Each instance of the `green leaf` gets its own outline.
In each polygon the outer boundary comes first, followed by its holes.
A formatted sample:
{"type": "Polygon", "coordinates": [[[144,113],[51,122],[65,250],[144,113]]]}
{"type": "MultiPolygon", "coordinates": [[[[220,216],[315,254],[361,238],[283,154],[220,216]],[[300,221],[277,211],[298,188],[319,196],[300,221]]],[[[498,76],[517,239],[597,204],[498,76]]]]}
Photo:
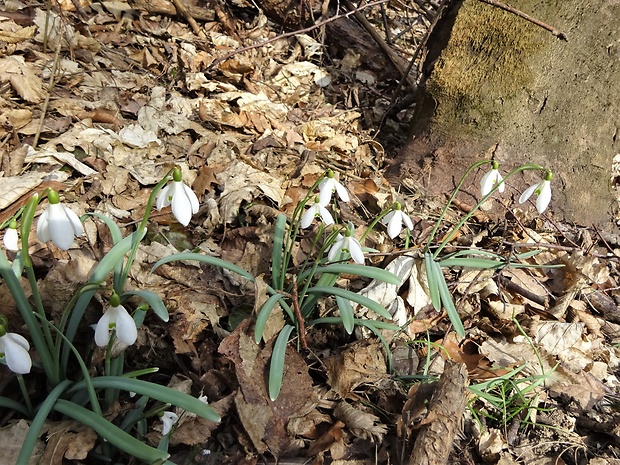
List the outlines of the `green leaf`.
{"type": "Polygon", "coordinates": [[[12,399],[0,395],[0,408],[4,408],[15,411],[20,413],[26,417],[29,417],[30,415],[27,408],[22,404],[12,399]]]}
{"type": "Polygon", "coordinates": [[[499,262],[495,260],[491,260],[479,258],[446,258],[448,259],[443,259],[438,262],[440,266],[445,267],[455,266],[458,267],[465,267],[483,269],[487,269],[500,268],[506,266],[505,260],[499,262]]]}
{"type": "Polygon", "coordinates": [[[96,432],[110,443],[130,455],[148,463],[161,463],[167,459],[170,455],[168,453],[149,446],[140,441],[97,414],[78,405],[62,399],[58,399],[54,406],[55,410],[93,428],[96,432]]]}
{"type": "Polygon", "coordinates": [[[269,394],[272,401],[276,400],[281,390],[283,378],[286,349],[290,335],[294,327],[290,325],[286,325],[279,333],[273,348],[270,367],[269,378],[269,394]]]}
{"type": "MultiPolygon", "coordinates": [[[[221,420],[218,414],[209,406],[205,403],[194,397],[170,388],[145,381],[121,376],[103,376],[90,379],[93,386],[98,389],[105,389],[110,388],[123,390],[147,396],[165,403],[168,403],[192,412],[211,421],[217,422],[221,420]]],[[[74,392],[84,387],[83,381],[74,385],[69,391],[74,392]]]]}
{"type": "Polygon", "coordinates": [[[353,331],[355,322],[353,308],[349,300],[337,296],[335,297],[341,316],[343,325],[347,334],[351,334],[353,331]]]}
{"type": "Polygon", "coordinates": [[[175,254],[161,259],[152,266],[151,273],[161,265],[175,261],[191,260],[206,263],[215,266],[223,268],[236,273],[248,280],[254,283],[254,277],[248,272],[240,267],[229,262],[218,258],[190,252],[185,252],[183,253],[175,254]]]}
{"type": "Polygon", "coordinates": [[[282,214],[278,214],[275,225],[272,256],[272,282],[274,289],[278,289],[282,272],[282,261],[284,249],[284,237],[286,229],[287,220],[286,216],[282,214]]]}
{"type": "Polygon", "coordinates": [[[322,294],[338,296],[357,303],[375,312],[381,316],[392,321],[392,317],[386,309],[373,300],[369,298],[348,290],[332,287],[314,286],[316,287],[309,288],[307,292],[311,294],[322,294]]]}
{"type": "Polygon", "coordinates": [[[275,306],[284,296],[281,294],[274,294],[264,303],[261,309],[258,314],[255,326],[255,341],[258,345],[262,338],[267,321],[270,315],[272,310],[275,306]]]}
{"type": "MultiPolygon", "coordinates": [[[[377,329],[381,329],[393,331],[400,331],[401,329],[398,325],[378,320],[358,319],[354,320],[355,325],[367,327],[373,326],[373,328],[377,329]]],[[[311,321],[307,323],[307,326],[312,326],[320,324],[342,324],[342,317],[323,317],[311,321]]]]}
{"type": "MultiPolygon", "coordinates": [[[[316,268],[315,274],[321,273],[344,274],[348,274],[366,277],[398,286],[402,284],[402,282],[400,278],[391,272],[378,268],[356,264],[346,264],[332,264],[325,266],[316,268]]],[[[299,278],[300,281],[307,277],[302,274],[299,278]]]]}
{"type": "Polygon", "coordinates": [[[167,309],[162,300],[157,294],[151,291],[145,290],[136,290],[124,292],[121,297],[129,295],[134,295],[139,297],[143,299],[148,303],[155,313],[161,320],[165,322],[169,321],[169,315],[167,309]]]}
{"type": "Polygon", "coordinates": [[[16,465],[28,465],[34,448],[40,435],[45,422],[58,399],[62,394],[72,383],[68,380],[64,380],[55,387],[47,396],[38,408],[37,414],[31,423],[28,432],[25,437],[17,460],[16,465]]]}
{"type": "Polygon", "coordinates": [[[98,218],[102,220],[108,227],[110,231],[111,236],[114,246],[123,238],[122,233],[115,221],[108,216],[100,213],[94,212],[90,212],[83,215],[80,219],[83,223],[85,216],[93,216],[98,218]]]}
{"type": "MultiPolygon", "coordinates": [[[[108,252],[99,263],[91,275],[89,279],[88,283],[98,283],[104,280],[119,261],[122,262],[125,255],[132,247],[134,240],[140,241],[143,235],[146,231],[139,232],[137,231],[124,238],[114,246],[108,252]]],[[[70,318],[65,334],[68,340],[72,342],[74,338],[85,311],[96,291],[93,289],[89,289],[82,294],[76,303],[70,318]]],[[[65,344],[63,350],[61,366],[66,367],[68,362],[69,350],[65,344]]]]}
{"type": "Polygon", "coordinates": [[[436,311],[441,311],[441,300],[439,292],[439,279],[443,279],[443,277],[440,269],[437,265],[431,253],[425,253],[424,260],[425,258],[425,267],[430,296],[433,306],[436,311]]]}
{"type": "Polygon", "coordinates": [[[461,320],[456,309],[443,274],[439,271],[438,285],[441,301],[455,330],[460,337],[465,337],[465,331],[461,320]]]}

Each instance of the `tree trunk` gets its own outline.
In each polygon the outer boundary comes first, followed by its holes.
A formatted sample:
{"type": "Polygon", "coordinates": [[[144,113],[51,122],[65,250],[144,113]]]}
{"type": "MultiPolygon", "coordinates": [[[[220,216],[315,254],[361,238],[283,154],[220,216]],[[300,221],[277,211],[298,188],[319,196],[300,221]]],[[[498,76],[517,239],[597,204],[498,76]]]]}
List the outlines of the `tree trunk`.
{"type": "MultiPolygon", "coordinates": [[[[568,41],[561,40],[546,30],[509,12],[476,0],[464,0],[449,31],[438,30],[436,37],[449,36],[449,41],[436,60],[426,84],[426,97],[418,118],[413,125],[413,136],[397,157],[390,172],[393,177],[416,175],[426,180],[429,194],[448,193],[470,164],[482,158],[489,158],[489,150],[497,145],[494,155],[503,173],[525,162],[540,164],[553,171],[551,210],[566,220],[585,225],[595,224],[609,226],[618,220],[615,184],[620,180],[620,173],[612,172],[612,160],[617,156],[616,166],[620,166],[620,139],[617,134],[620,121],[620,3],[614,0],[565,0],[561,1],[515,0],[512,6],[564,32],[568,41]]],[[[530,172],[512,179],[507,185],[515,187],[509,193],[516,201],[523,188],[541,178],[530,172]]],[[[476,185],[470,183],[472,200],[480,198],[476,185]]],[[[430,50],[429,57],[436,58],[430,50]]]]}

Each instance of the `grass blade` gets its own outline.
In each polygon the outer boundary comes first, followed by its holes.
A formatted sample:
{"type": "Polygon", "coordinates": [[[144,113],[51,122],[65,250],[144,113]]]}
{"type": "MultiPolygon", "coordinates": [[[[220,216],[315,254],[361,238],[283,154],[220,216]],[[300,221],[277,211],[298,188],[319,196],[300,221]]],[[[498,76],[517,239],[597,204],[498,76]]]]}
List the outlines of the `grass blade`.
{"type": "Polygon", "coordinates": [[[272,284],[274,289],[278,289],[281,282],[283,250],[284,244],[284,236],[286,229],[287,217],[282,214],[278,214],[275,224],[275,228],[273,240],[272,263],[272,284]]]}
{"type": "Polygon", "coordinates": [[[346,299],[339,296],[335,297],[341,316],[343,325],[347,334],[351,334],[353,331],[355,322],[353,308],[349,300],[346,299]]]}
{"type": "Polygon", "coordinates": [[[389,320],[393,320],[391,314],[383,307],[373,300],[369,298],[348,290],[333,287],[315,286],[316,287],[309,288],[307,292],[313,294],[322,294],[338,296],[357,303],[373,311],[383,317],[389,320]]]}
{"type": "Polygon", "coordinates": [[[59,398],[54,405],[55,410],[93,428],[96,432],[110,443],[130,455],[148,463],[160,463],[166,460],[170,456],[167,452],[151,447],[137,439],[95,413],[71,402],[59,398]]]}
{"type": "Polygon", "coordinates": [[[290,325],[286,325],[280,332],[275,342],[272,354],[269,375],[269,396],[272,401],[276,400],[281,390],[283,378],[286,349],[290,335],[294,327],[290,325]]]}
{"type": "Polygon", "coordinates": [[[134,295],[139,297],[145,300],[153,310],[160,319],[165,322],[169,321],[169,316],[168,311],[161,298],[155,293],[151,291],[145,290],[136,290],[132,291],[123,292],[123,296],[130,295],[134,295]]]}
{"type": "Polygon", "coordinates": [[[151,273],[161,265],[175,261],[184,261],[182,260],[196,261],[223,268],[236,273],[248,280],[254,283],[254,277],[248,272],[242,268],[222,259],[191,252],[185,252],[183,253],[175,254],[161,259],[152,266],[151,273]]]}
{"type": "Polygon", "coordinates": [[[270,315],[272,310],[279,301],[283,298],[283,294],[274,294],[264,303],[257,317],[255,328],[255,341],[258,345],[262,338],[267,321],[270,315]]]}

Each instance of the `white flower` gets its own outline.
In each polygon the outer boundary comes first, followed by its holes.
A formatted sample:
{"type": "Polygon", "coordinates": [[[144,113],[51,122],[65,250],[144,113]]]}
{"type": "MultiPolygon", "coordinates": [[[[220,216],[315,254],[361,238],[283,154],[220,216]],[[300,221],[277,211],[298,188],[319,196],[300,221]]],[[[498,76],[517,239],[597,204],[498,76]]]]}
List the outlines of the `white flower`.
{"type": "Polygon", "coordinates": [[[49,206],[41,215],[38,222],[36,232],[37,236],[42,242],[46,242],[50,240],[59,248],[63,250],[68,250],[73,243],[74,237],[80,237],[83,233],[83,227],[78,216],[69,208],[59,203],[59,196],[55,191],[51,190],[48,194],[49,206]]]}
{"type": "Polygon", "coordinates": [[[192,215],[198,212],[199,204],[196,194],[182,181],[181,173],[178,168],[173,171],[173,181],[161,190],[158,196],[156,203],[157,210],[160,210],[168,205],[172,205],[172,212],[174,216],[183,226],[187,226],[191,219],[192,215]]]}
{"type": "Polygon", "coordinates": [[[313,222],[314,218],[319,217],[326,226],[334,224],[333,218],[329,211],[321,204],[318,195],[315,199],[315,203],[305,211],[301,219],[301,227],[304,229],[310,226],[313,222]]]}
{"type": "Polygon", "coordinates": [[[349,202],[349,195],[346,189],[342,184],[335,180],[333,171],[328,170],[324,179],[320,183],[318,187],[320,192],[319,195],[321,205],[327,205],[330,203],[333,192],[337,192],[340,199],[345,202],[349,202]]]}
{"type": "Polygon", "coordinates": [[[161,419],[163,426],[162,431],[162,435],[165,435],[169,434],[173,426],[178,420],[178,415],[172,412],[167,411],[162,413],[161,419]]]}
{"type": "Polygon", "coordinates": [[[536,184],[532,185],[523,192],[519,199],[519,203],[521,204],[528,200],[534,193],[538,196],[536,203],[536,209],[541,214],[546,210],[551,200],[551,188],[550,183],[552,176],[551,171],[547,171],[543,180],[536,184]]]}
{"type": "Polygon", "coordinates": [[[497,183],[499,185],[498,190],[501,194],[505,189],[505,185],[503,182],[503,178],[498,170],[498,166],[497,162],[493,162],[493,166],[492,170],[485,174],[481,180],[480,184],[482,196],[485,196],[491,192],[497,183]]]}
{"type": "Polygon", "coordinates": [[[110,340],[110,334],[112,330],[116,330],[116,335],[119,341],[127,345],[131,345],[137,340],[137,328],[134,320],[122,305],[115,306],[111,305],[97,323],[95,331],[95,342],[99,347],[103,347],[107,346],[110,340]]]}
{"type": "Polygon", "coordinates": [[[345,237],[339,234],[336,241],[329,251],[328,258],[331,262],[339,257],[341,253],[348,253],[355,262],[359,264],[364,264],[364,257],[360,242],[352,236],[352,232],[348,230],[345,231],[345,237]]]}
{"type": "MultiPolygon", "coordinates": [[[[23,374],[30,373],[32,362],[28,351],[30,347],[28,341],[22,336],[18,334],[5,332],[0,338],[0,358],[4,358],[7,365],[14,373],[23,374]]],[[[4,328],[2,326],[2,332],[4,332],[4,328]]]]}
{"type": "Polygon", "coordinates": [[[18,233],[16,227],[16,223],[15,226],[13,220],[10,225],[6,230],[4,236],[3,241],[6,249],[15,252],[19,251],[19,240],[18,233]]]}
{"type": "Polygon", "coordinates": [[[387,214],[383,220],[383,224],[387,225],[387,229],[389,237],[393,239],[398,236],[401,232],[403,224],[410,230],[414,229],[413,228],[413,224],[409,216],[404,213],[401,209],[401,205],[397,202],[394,210],[387,214]]]}

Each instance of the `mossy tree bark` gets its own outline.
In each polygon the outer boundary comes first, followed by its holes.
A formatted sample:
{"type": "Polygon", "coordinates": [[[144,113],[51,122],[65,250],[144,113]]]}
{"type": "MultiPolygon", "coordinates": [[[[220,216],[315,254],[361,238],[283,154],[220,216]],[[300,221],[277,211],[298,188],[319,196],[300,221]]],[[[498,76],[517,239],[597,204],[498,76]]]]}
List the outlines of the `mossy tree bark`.
{"type": "MultiPolygon", "coordinates": [[[[464,0],[451,27],[448,44],[438,56],[426,84],[426,96],[421,115],[413,124],[413,137],[396,158],[392,173],[402,176],[423,172],[431,195],[448,192],[467,166],[484,156],[496,144],[495,158],[505,172],[523,162],[538,163],[554,172],[552,209],[563,219],[585,225],[595,224],[609,227],[619,219],[614,185],[620,176],[612,171],[614,156],[620,166],[620,141],[618,135],[620,116],[620,4],[614,0],[566,0],[560,1],[514,0],[512,6],[564,32],[568,40],[562,41],[544,29],[510,13],[476,0],[464,0]]],[[[515,200],[520,189],[540,178],[531,173],[513,181],[515,200]]]]}

